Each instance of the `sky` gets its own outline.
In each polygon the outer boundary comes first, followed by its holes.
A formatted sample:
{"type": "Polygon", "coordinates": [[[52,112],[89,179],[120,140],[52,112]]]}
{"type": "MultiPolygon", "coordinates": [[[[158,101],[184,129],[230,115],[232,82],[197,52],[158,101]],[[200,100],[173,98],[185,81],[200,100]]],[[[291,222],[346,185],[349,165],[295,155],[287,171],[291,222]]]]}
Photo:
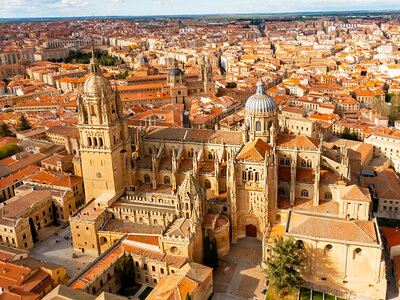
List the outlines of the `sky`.
{"type": "Polygon", "coordinates": [[[266,13],[302,12],[325,11],[368,10],[400,10],[400,0],[200,0],[89,0],[0,0],[0,18],[46,17],[103,16],[121,16],[170,15],[201,14],[266,13]]]}

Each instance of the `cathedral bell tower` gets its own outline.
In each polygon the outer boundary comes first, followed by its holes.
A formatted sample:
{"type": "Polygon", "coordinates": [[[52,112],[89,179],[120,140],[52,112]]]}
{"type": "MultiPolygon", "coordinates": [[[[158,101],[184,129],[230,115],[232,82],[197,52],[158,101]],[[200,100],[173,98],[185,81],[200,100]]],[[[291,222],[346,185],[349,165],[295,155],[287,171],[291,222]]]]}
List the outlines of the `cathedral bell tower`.
{"type": "MultiPolygon", "coordinates": [[[[78,125],[80,137],[80,152],[84,184],[85,186],[86,202],[105,194],[101,199],[107,199],[108,202],[115,199],[123,193],[126,187],[132,184],[131,141],[128,130],[127,119],[123,114],[121,101],[119,95],[113,91],[109,82],[101,73],[99,65],[92,49],[92,58],[90,62],[90,75],[85,83],[83,95],[79,95],[78,100],[78,106],[79,120],[78,125]]],[[[108,205],[99,200],[98,206],[108,205]]]]}

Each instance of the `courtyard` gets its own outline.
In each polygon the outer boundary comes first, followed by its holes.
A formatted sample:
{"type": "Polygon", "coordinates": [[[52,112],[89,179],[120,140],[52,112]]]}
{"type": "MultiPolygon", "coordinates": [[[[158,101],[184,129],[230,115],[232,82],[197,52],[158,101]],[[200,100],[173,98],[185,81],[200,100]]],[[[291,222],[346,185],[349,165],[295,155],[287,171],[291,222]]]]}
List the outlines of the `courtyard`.
{"type": "Polygon", "coordinates": [[[67,275],[70,279],[76,275],[91,262],[95,259],[94,257],[77,252],[75,252],[72,246],[70,227],[68,226],[64,228],[60,227],[51,226],[51,227],[41,229],[38,236],[40,240],[30,252],[30,256],[48,262],[56,263],[65,267],[67,275]],[[74,253],[77,258],[72,258],[74,253]],[[68,236],[68,239],[64,238],[68,236]]]}
{"type": "Polygon", "coordinates": [[[262,295],[262,290],[265,289],[265,274],[260,266],[262,258],[262,243],[255,238],[247,237],[239,240],[237,243],[232,245],[229,254],[221,258],[219,262],[219,266],[213,275],[214,277],[214,293],[213,300],[227,300],[256,299],[264,299],[266,295],[262,295]]]}

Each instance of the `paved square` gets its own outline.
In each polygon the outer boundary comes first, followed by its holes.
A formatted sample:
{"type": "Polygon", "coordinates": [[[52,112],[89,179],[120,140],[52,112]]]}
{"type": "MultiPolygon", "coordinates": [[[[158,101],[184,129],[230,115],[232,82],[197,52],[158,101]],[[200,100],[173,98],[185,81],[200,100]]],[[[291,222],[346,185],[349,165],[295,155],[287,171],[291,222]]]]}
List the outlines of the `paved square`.
{"type": "Polygon", "coordinates": [[[44,231],[42,236],[38,235],[43,238],[30,252],[30,256],[45,261],[59,264],[65,267],[67,275],[70,279],[76,275],[91,262],[96,258],[81,253],[75,252],[72,246],[72,238],[66,239],[63,237],[66,236],[71,237],[70,227],[69,226],[65,228],[59,227],[56,232],[58,234],[57,238],[54,234],[54,228],[44,231]],[[76,253],[77,258],[73,258],[74,253],[76,253]],[[46,233],[51,232],[51,235],[46,233]]]}
{"type": "Polygon", "coordinates": [[[249,238],[247,237],[240,240],[235,244],[232,245],[231,250],[229,254],[221,258],[218,269],[214,272],[214,300],[230,300],[253,299],[263,299],[266,297],[260,293],[265,287],[265,274],[260,266],[262,257],[262,249],[261,242],[254,238],[249,238]]]}

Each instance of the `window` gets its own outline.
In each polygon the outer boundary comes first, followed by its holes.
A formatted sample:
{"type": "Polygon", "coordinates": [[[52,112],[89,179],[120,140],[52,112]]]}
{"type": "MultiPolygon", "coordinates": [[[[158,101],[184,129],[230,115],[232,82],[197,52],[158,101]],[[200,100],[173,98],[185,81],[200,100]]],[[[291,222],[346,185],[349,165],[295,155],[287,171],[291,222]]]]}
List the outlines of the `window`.
{"type": "Polygon", "coordinates": [[[248,180],[251,181],[253,180],[253,172],[252,171],[248,171],[248,180]]]}
{"type": "Polygon", "coordinates": [[[302,240],[298,240],[296,243],[297,247],[300,249],[304,249],[304,244],[302,240]]]}
{"type": "Polygon", "coordinates": [[[259,173],[257,172],[255,172],[255,181],[258,182],[259,180],[259,173]]]}
{"type": "Polygon", "coordinates": [[[163,273],[164,275],[164,269],[162,268],[160,270],[162,275],[163,273]]]}
{"type": "Polygon", "coordinates": [[[332,250],[333,246],[331,244],[327,244],[325,247],[326,250],[328,251],[332,250]]]}
{"type": "Polygon", "coordinates": [[[306,198],[308,198],[309,194],[307,190],[302,190],[301,193],[301,197],[306,198]]]}
{"type": "Polygon", "coordinates": [[[325,200],[331,200],[332,198],[332,193],[330,192],[326,192],[324,198],[325,196],[325,200]]]}
{"type": "Polygon", "coordinates": [[[103,145],[103,139],[101,136],[99,139],[99,146],[102,147],[103,145]]]}
{"type": "Polygon", "coordinates": [[[247,180],[247,173],[248,172],[244,171],[242,173],[242,180],[245,181],[247,180]]]}
{"type": "Polygon", "coordinates": [[[284,187],[279,187],[278,191],[278,195],[281,196],[286,196],[287,195],[286,190],[284,187]]]}
{"type": "Polygon", "coordinates": [[[205,181],[205,187],[206,189],[210,189],[211,187],[211,183],[207,178],[205,181]]]}
{"type": "Polygon", "coordinates": [[[88,146],[92,146],[92,138],[90,137],[88,137],[88,146]]]}
{"type": "Polygon", "coordinates": [[[262,122],[258,121],[256,123],[256,131],[261,131],[261,123],[262,122]]]}
{"type": "Polygon", "coordinates": [[[145,173],[144,178],[145,183],[150,183],[151,179],[150,181],[150,177],[147,173],[146,175],[145,173]]]}
{"type": "Polygon", "coordinates": [[[312,161],[311,160],[307,160],[307,166],[308,168],[312,168],[312,161]]]}
{"type": "Polygon", "coordinates": [[[156,270],[154,265],[153,267],[152,265],[152,271],[154,272],[156,270]]]}
{"type": "Polygon", "coordinates": [[[169,185],[170,184],[170,180],[169,176],[165,176],[164,179],[164,184],[169,185]]]}

